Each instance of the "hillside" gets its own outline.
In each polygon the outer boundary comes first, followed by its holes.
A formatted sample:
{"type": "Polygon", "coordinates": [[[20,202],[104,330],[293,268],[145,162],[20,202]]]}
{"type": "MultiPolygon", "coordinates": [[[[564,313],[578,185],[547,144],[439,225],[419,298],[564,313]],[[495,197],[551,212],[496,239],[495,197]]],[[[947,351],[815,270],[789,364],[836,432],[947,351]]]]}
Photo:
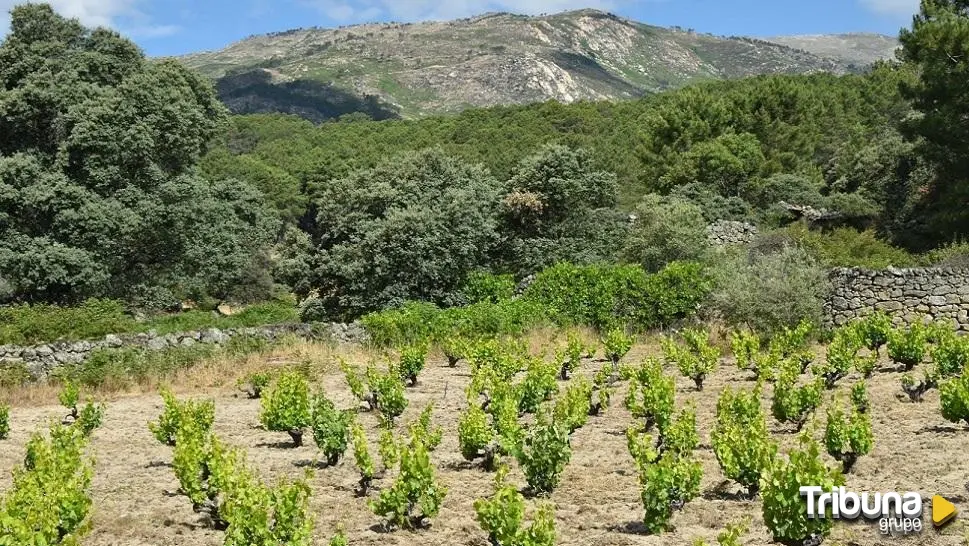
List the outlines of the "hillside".
{"type": "Polygon", "coordinates": [[[870,33],[848,33],[841,34],[782,36],[768,38],[766,40],[793,48],[803,50],[815,55],[861,66],[867,65],[879,60],[892,59],[896,50],[900,45],[896,37],[870,33]]]}
{"type": "Polygon", "coordinates": [[[632,98],[702,80],[737,78],[770,73],[847,72],[850,63],[755,39],[716,37],[681,29],[652,26],[594,10],[582,10],[546,16],[531,17],[500,13],[447,22],[369,24],[336,29],[303,29],[247,38],[220,51],[192,54],[181,59],[217,82],[221,98],[237,113],[288,112],[316,121],[363,110],[373,118],[415,117],[459,111],[467,107],[530,103],[553,99],[563,102],[632,98]]]}

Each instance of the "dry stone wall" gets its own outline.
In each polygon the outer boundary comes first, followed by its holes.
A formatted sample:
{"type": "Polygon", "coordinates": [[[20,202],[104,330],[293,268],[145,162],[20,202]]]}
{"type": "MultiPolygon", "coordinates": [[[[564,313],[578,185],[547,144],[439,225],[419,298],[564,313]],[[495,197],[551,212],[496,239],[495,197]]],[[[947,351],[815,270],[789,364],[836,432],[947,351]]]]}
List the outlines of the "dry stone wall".
{"type": "Polygon", "coordinates": [[[736,245],[743,245],[751,243],[758,233],[757,227],[752,224],[744,222],[724,220],[719,220],[707,226],[706,230],[708,243],[712,246],[718,247],[736,245]]]}
{"type": "Polygon", "coordinates": [[[198,344],[223,344],[235,337],[244,336],[272,341],[288,335],[311,339],[320,339],[346,343],[360,343],[368,341],[366,331],[357,323],[350,324],[330,323],[326,324],[281,324],[256,327],[220,329],[216,328],[160,335],[153,332],[132,334],[109,334],[99,340],[64,342],[55,342],[27,347],[8,345],[0,345],[0,371],[5,367],[24,367],[32,379],[44,379],[55,369],[66,364],[80,363],[87,359],[93,351],[109,348],[137,348],[149,350],[162,350],[174,347],[186,347],[198,344]]]}
{"type": "Polygon", "coordinates": [[[969,269],[927,268],[868,270],[853,268],[839,268],[831,271],[829,276],[832,286],[832,290],[825,304],[825,315],[829,324],[837,326],[876,310],[882,310],[894,318],[896,323],[908,323],[925,318],[933,320],[944,319],[954,320],[962,331],[969,331],[969,269]]]}

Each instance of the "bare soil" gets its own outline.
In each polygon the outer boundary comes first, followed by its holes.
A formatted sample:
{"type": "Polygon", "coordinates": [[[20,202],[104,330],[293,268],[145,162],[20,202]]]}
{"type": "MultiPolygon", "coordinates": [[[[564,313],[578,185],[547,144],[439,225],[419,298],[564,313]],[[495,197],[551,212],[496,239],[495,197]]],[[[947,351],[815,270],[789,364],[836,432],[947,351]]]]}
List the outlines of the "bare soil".
{"type": "MultiPolygon", "coordinates": [[[[621,404],[626,388],[618,389],[612,407],[573,434],[573,454],[559,487],[548,500],[555,504],[559,545],[606,546],[692,544],[697,537],[715,545],[717,533],[728,523],[748,516],[753,520],[742,544],[755,545],[772,543],[762,519],[760,501],[739,498],[736,485],[725,483],[709,444],[717,397],[725,385],[753,387],[749,375],[725,361],[698,393],[690,379],[677,378],[677,406],[695,402],[701,441],[698,455],[705,466],[700,496],[674,515],[675,532],[652,537],[643,533],[638,478],[623,435],[632,418],[621,404]]],[[[93,434],[91,453],[95,458],[93,530],[81,542],[88,546],[215,546],[222,543],[222,533],[211,529],[185,498],[177,494],[178,483],[170,466],[172,451],[152,438],[145,423],[156,419],[162,408],[161,397],[151,392],[110,393],[104,426],[93,434]]],[[[930,391],[920,405],[900,398],[899,375],[886,361],[869,382],[875,442],[872,454],[861,458],[847,477],[847,487],[854,491],[921,491],[927,512],[932,494],[944,495],[967,513],[940,531],[929,528],[918,537],[882,538],[873,523],[838,523],[827,544],[966,544],[969,515],[969,429],[946,422],[939,413],[938,391],[930,391]]],[[[457,418],[465,403],[463,392],[469,380],[467,365],[448,368],[443,358],[431,359],[417,386],[408,389],[409,408],[398,425],[401,430],[429,403],[435,403],[434,421],[445,428],[444,440],[432,456],[440,480],[449,488],[440,513],[428,530],[388,531],[354,492],[358,478],[350,451],[336,467],[316,469],[310,481],[317,544],[325,544],[341,524],[353,545],[454,545],[487,546],[487,538],[474,519],[473,500],[491,494],[494,476],[464,462],[457,447],[457,418]]],[[[308,434],[304,447],[290,448],[288,435],[258,429],[259,400],[250,400],[234,389],[234,379],[253,362],[243,365],[222,367],[215,378],[211,373],[198,383],[175,383],[176,393],[198,396],[200,391],[216,401],[215,431],[227,442],[246,448],[250,462],[269,480],[285,475],[300,476],[319,455],[308,434]]],[[[11,413],[11,438],[0,442],[0,468],[11,469],[22,462],[24,445],[31,433],[64,416],[52,388],[18,399],[15,393],[0,393],[17,402],[11,413]]],[[[321,388],[341,408],[357,407],[332,357],[340,352],[320,349],[315,366],[321,388]]],[[[769,425],[785,450],[795,444],[795,433],[771,419],[769,425]]],[[[358,416],[366,428],[376,460],[377,417],[368,412],[358,416]]],[[[358,365],[365,365],[368,356],[354,348],[345,350],[358,365]]],[[[847,401],[847,388],[859,377],[849,376],[835,390],[847,401]]],[[[654,348],[640,346],[626,360],[637,361],[654,348]]],[[[262,364],[285,365],[287,360],[264,355],[262,364]]],[[[589,360],[581,373],[591,374],[603,363],[589,360]]],[[[819,412],[815,436],[822,434],[824,409],[819,412]]],[[[0,479],[0,492],[11,485],[7,471],[0,479]]],[[[524,487],[521,471],[514,469],[511,478],[524,487]]],[[[393,476],[377,481],[377,487],[388,487],[393,476]]],[[[764,407],[769,409],[770,387],[764,393],[764,407]]]]}

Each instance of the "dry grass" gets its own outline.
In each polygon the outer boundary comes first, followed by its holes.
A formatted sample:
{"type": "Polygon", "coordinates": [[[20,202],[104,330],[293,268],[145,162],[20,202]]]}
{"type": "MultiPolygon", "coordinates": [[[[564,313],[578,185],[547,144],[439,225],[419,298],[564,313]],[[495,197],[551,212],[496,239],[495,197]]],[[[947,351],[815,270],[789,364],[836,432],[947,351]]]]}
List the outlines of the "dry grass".
{"type": "MultiPolygon", "coordinates": [[[[642,535],[638,479],[623,436],[632,418],[620,404],[625,389],[616,393],[614,406],[573,434],[573,456],[558,488],[548,499],[555,504],[559,544],[580,546],[687,545],[699,536],[712,545],[724,524],[751,516],[751,530],[742,544],[769,544],[770,536],[761,519],[760,500],[740,500],[730,495],[712,452],[709,439],[718,394],[727,384],[751,387],[749,374],[726,364],[708,378],[703,392],[696,392],[690,379],[677,377],[677,406],[693,401],[697,409],[701,445],[697,453],[703,464],[702,494],[674,516],[675,532],[657,536],[642,535]]],[[[92,454],[96,457],[93,530],[83,542],[86,546],[152,545],[214,546],[222,543],[222,534],[207,527],[185,498],[172,493],[179,487],[170,467],[171,450],[155,442],[145,425],[162,411],[153,383],[103,393],[109,400],[104,426],[93,434],[92,454]]],[[[465,364],[450,369],[443,358],[433,358],[417,384],[406,392],[410,403],[399,426],[401,430],[429,403],[435,403],[434,421],[446,429],[443,442],[433,456],[440,480],[450,488],[439,515],[427,531],[385,533],[363,499],[354,496],[357,475],[351,458],[331,468],[316,470],[311,480],[317,544],[325,544],[339,524],[345,527],[352,545],[487,545],[487,539],[474,520],[473,500],[491,493],[493,475],[467,465],[459,455],[456,433],[458,414],[465,406],[463,391],[470,378],[465,364]]],[[[875,446],[872,455],[861,458],[847,480],[849,488],[860,491],[915,490],[927,497],[940,493],[968,510],[965,482],[969,480],[969,430],[945,422],[939,414],[938,391],[931,391],[921,405],[899,400],[898,373],[880,370],[870,382],[875,446]]],[[[229,442],[246,448],[251,462],[268,478],[299,475],[317,455],[314,445],[286,449],[287,436],[258,429],[259,401],[246,399],[236,388],[236,380],[251,371],[309,362],[318,387],[341,408],[357,407],[336,365],[340,357],[362,366],[382,355],[358,348],[301,343],[274,349],[258,357],[213,359],[166,380],[179,395],[214,397],[217,409],[215,431],[229,442]]],[[[9,469],[21,463],[28,434],[63,415],[52,387],[32,387],[8,394],[13,404],[11,438],[0,443],[0,468],[9,469]]],[[[884,542],[870,524],[839,524],[826,544],[867,545],[884,542]]],[[[966,544],[964,523],[958,519],[941,533],[930,529],[902,544],[966,544]]],[[[376,457],[377,416],[361,412],[361,417],[376,457]]],[[[771,419],[770,427],[785,449],[793,445],[795,435],[771,419]]],[[[634,348],[627,362],[658,353],[654,339],[634,348]]],[[[547,332],[532,336],[532,348],[550,348],[556,336],[547,332]]],[[[592,374],[602,363],[586,362],[581,373],[592,374]]],[[[845,391],[858,378],[852,376],[841,381],[839,391],[845,391]]],[[[10,486],[9,473],[0,478],[0,491],[10,486]]],[[[522,474],[516,469],[510,477],[524,486],[522,474]]],[[[768,408],[771,392],[767,387],[763,404],[768,408]]],[[[391,480],[383,479],[376,486],[387,487],[391,480]]]]}

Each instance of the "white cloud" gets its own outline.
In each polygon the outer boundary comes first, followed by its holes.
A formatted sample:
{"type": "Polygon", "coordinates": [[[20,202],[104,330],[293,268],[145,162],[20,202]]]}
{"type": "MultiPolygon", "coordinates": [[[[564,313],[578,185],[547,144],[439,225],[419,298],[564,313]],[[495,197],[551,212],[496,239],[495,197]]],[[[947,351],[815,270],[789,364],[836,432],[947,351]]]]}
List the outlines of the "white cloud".
{"type": "MultiPolygon", "coordinates": [[[[179,31],[180,27],[172,25],[155,24],[147,14],[139,7],[149,0],[45,0],[61,15],[78,19],[85,25],[91,27],[103,26],[113,28],[130,36],[147,38],[168,36],[179,31]]],[[[15,5],[27,3],[23,0],[0,0],[0,34],[6,34],[9,22],[9,12],[15,5]]]]}
{"type": "Polygon", "coordinates": [[[342,22],[362,22],[386,19],[410,21],[434,19],[440,20],[464,17],[494,11],[503,11],[528,14],[550,13],[583,8],[614,9],[616,4],[632,0],[451,0],[444,2],[437,0],[346,0],[342,1],[322,0],[305,0],[303,3],[314,7],[330,19],[342,22]]]}
{"type": "Polygon", "coordinates": [[[861,4],[872,11],[881,14],[890,16],[905,17],[911,16],[918,11],[920,3],[919,0],[860,0],[861,4]]]}

